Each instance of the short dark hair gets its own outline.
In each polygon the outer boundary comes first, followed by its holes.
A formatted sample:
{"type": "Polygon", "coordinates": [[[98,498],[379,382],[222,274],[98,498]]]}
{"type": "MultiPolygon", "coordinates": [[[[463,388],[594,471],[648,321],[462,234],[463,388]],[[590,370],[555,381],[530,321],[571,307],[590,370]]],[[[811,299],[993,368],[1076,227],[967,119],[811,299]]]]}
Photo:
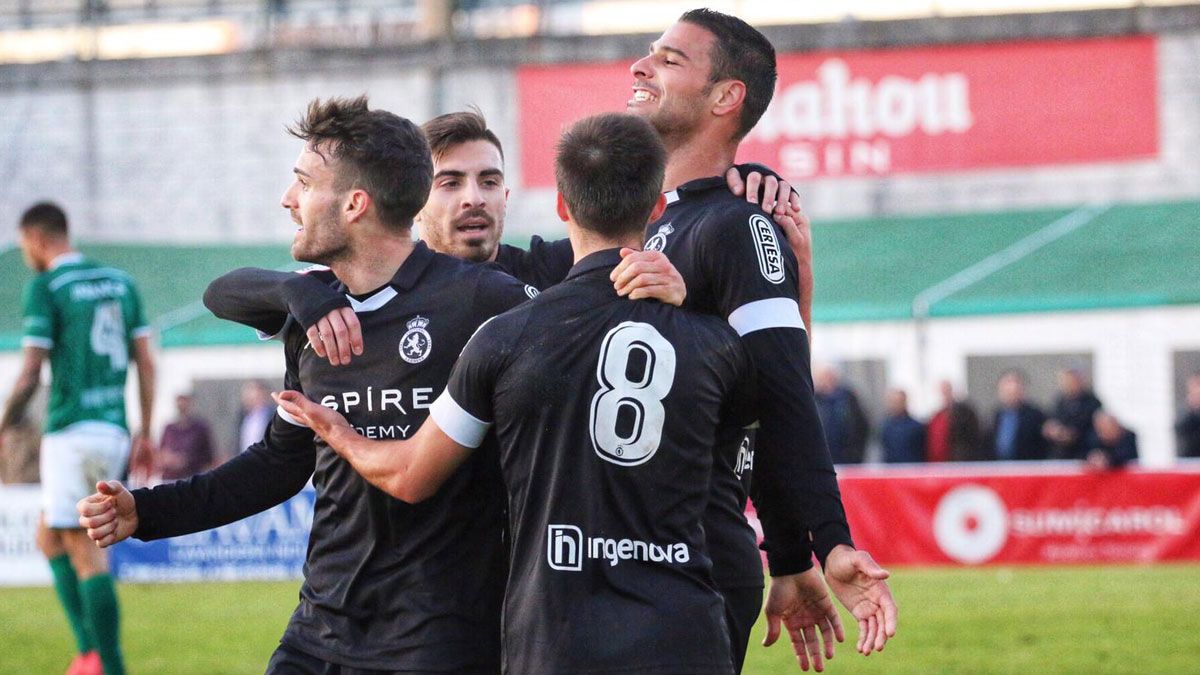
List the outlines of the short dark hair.
{"type": "Polygon", "coordinates": [[[573,124],[558,141],[556,161],[556,184],[577,224],[587,229],[609,237],[642,231],[660,195],[666,160],[666,150],[649,121],[628,114],[608,113],[585,118],[573,124]]]}
{"type": "Polygon", "coordinates": [[[39,202],[30,207],[23,213],[19,222],[19,229],[36,229],[44,234],[56,237],[66,237],[68,233],[68,222],[64,210],[56,204],[51,202],[39,202]]]}
{"type": "Polygon", "coordinates": [[[489,142],[496,147],[503,161],[504,152],[500,141],[494,132],[488,127],[487,122],[478,109],[443,114],[433,118],[425,123],[422,128],[434,158],[439,158],[450,149],[464,143],[481,140],[489,142]]]}
{"type": "Polygon", "coordinates": [[[763,34],[739,18],[706,8],[687,11],[678,20],[704,28],[716,38],[711,56],[712,69],[709,82],[714,84],[724,80],[737,80],[745,83],[746,93],[741,112],[736,138],[740,140],[755,126],[766,110],[773,96],[776,79],[776,50],[763,34]]]}
{"type": "Polygon", "coordinates": [[[396,228],[408,228],[427,200],[431,188],[433,171],[429,148],[419,128],[410,121],[387,111],[369,109],[367,97],[363,95],[352,99],[340,98],[314,99],[309,105],[305,116],[287,128],[288,133],[307,142],[316,152],[321,153],[323,144],[332,157],[344,163],[348,170],[343,177],[345,188],[356,187],[364,190],[372,197],[380,220],[385,225],[396,228]]]}

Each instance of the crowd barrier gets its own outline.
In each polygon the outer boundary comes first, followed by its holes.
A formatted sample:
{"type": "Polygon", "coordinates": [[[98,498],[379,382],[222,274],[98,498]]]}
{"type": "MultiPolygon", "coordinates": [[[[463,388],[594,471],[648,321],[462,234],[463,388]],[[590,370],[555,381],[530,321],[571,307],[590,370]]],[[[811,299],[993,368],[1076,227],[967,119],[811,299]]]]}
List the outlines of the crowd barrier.
{"type": "Polygon", "coordinates": [[[913,465],[899,468],[852,467],[839,470],[839,483],[857,547],[868,550],[882,564],[923,565],[1144,563],[1158,561],[1200,560],[1200,465],[1185,463],[1170,471],[1135,469],[1099,472],[1085,470],[1078,462],[913,465]]]}
{"type": "MultiPolygon", "coordinates": [[[[299,578],[302,574],[316,493],[307,488],[288,501],[264,512],[220,528],[179,537],[149,542],[127,540],[112,547],[111,559],[113,575],[124,581],[274,580],[299,578]]],[[[35,485],[0,485],[0,585],[46,585],[50,583],[49,569],[33,542],[40,507],[40,488],[35,485]]]]}
{"type": "MultiPolygon", "coordinates": [[[[1169,472],[1137,469],[1090,473],[1075,463],[1011,463],[883,467],[840,467],[839,482],[856,543],[885,565],[1078,564],[1200,561],[1200,464],[1184,463],[1169,472]]],[[[314,493],[308,488],[289,501],[263,513],[215,530],[155,542],[125,541],[111,549],[115,576],[125,581],[174,581],[283,579],[301,576],[311,522],[314,493]]],[[[0,585],[40,585],[50,583],[49,570],[33,542],[40,506],[38,485],[0,486],[0,585]]],[[[747,513],[755,527],[759,525],[752,506],[747,513]]]]}

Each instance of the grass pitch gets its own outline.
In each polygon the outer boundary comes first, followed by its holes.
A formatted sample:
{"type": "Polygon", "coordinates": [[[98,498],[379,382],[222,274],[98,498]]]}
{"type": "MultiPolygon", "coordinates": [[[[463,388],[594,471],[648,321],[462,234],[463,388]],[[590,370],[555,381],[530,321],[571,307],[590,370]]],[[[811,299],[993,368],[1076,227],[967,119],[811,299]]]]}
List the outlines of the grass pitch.
{"type": "MultiPolygon", "coordinates": [[[[1167,565],[1150,567],[934,569],[894,569],[892,586],[901,608],[900,633],[883,653],[864,658],[852,651],[857,629],[847,624],[849,636],[825,671],[833,673],[1200,673],[1200,566],[1167,565]]],[[[298,582],[275,583],[128,585],[120,586],[126,659],[131,673],[193,673],[202,675],[261,673],[296,602],[298,582]]],[[[50,588],[0,589],[0,673],[60,673],[70,659],[71,644],[66,624],[50,588]]],[[[749,675],[799,672],[788,646],[781,643],[767,650],[757,644],[766,630],[761,623],[755,629],[745,672],[749,675]]]]}

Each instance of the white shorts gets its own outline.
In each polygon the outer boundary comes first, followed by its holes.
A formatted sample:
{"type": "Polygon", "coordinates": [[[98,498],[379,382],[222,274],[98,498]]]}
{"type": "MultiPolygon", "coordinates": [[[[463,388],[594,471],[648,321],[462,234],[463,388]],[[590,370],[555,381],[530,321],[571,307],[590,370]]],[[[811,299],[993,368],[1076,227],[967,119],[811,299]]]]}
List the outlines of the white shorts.
{"type": "Polygon", "coordinates": [[[119,478],[124,472],[130,453],[130,437],[123,428],[103,422],[79,422],[57,432],[45,434],[42,438],[40,464],[43,510],[47,527],[64,529],[80,527],[76,503],[81,499],[94,493],[97,481],[119,478]]]}

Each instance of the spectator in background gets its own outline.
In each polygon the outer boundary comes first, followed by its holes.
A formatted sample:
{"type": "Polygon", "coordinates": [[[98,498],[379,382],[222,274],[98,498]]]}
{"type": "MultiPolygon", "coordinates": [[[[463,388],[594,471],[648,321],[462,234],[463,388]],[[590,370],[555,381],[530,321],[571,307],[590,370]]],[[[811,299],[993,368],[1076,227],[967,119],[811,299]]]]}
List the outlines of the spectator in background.
{"type": "Polygon", "coordinates": [[[840,374],[833,367],[823,366],[818,369],[814,378],[816,404],[832,460],[836,465],[862,463],[870,430],[869,423],[855,393],[841,382],[840,374]]]}
{"type": "Polygon", "coordinates": [[[233,454],[239,453],[248,447],[262,440],[269,425],[275,413],[275,406],[270,398],[269,390],[266,384],[259,380],[249,380],[244,383],[241,390],[242,416],[239,425],[239,446],[233,454]]]}
{"type": "Polygon", "coordinates": [[[1088,466],[1098,470],[1117,469],[1138,458],[1136,434],[1123,426],[1114,416],[1103,410],[1098,410],[1095,414],[1093,422],[1093,430],[1085,442],[1086,454],[1084,458],[1088,466]]]}
{"type": "Polygon", "coordinates": [[[176,396],[177,418],[165,427],[160,443],[158,459],[162,480],[171,481],[190,477],[212,467],[216,458],[209,426],[205,421],[193,415],[193,396],[187,393],[176,396]]]}
{"type": "Polygon", "coordinates": [[[1179,444],[1179,457],[1200,457],[1200,371],[1187,378],[1186,406],[1175,426],[1179,444]]]}
{"type": "Polygon", "coordinates": [[[1050,456],[1054,458],[1079,458],[1086,452],[1085,444],[1093,431],[1093,417],[1102,406],[1100,400],[1093,393],[1084,373],[1078,369],[1065,369],[1058,374],[1059,395],[1055,403],[1052,417],[1044,424],[1043,433],[1051,445],[1050,456]]]}
{"type": "Polygon", "coordinates": [[[1000,378],[997,386],[1000,405],[995,414],[989,442],[993,460],[1035,460],[1046,459],[1048,455],[1047,441],[1041,433],[1047,417],[1026,400],[1026,377],[1020,370],[1008,370],[1000,378]]]}
{"type": "Polygon", "coordinates": [[[926,428],[926,460],[932,462],[957,461],[973,461],[987,458],[983,455],[982,432],[978,414],[969,402],[955,399],[952,384],[946,379],[939,384],[944,406],[930,418],[926,428]]]}
{"type": "Polygon", "coordinates": [[[907,396],[905,390],[893,389],[888,392],[886,401],[887,415],[881,427],[880,439],[884,452],[884,462],[889,463],[915,463],[924,461],[925,437],[925,427],[910,415],[907,406],[907,396]]]}

